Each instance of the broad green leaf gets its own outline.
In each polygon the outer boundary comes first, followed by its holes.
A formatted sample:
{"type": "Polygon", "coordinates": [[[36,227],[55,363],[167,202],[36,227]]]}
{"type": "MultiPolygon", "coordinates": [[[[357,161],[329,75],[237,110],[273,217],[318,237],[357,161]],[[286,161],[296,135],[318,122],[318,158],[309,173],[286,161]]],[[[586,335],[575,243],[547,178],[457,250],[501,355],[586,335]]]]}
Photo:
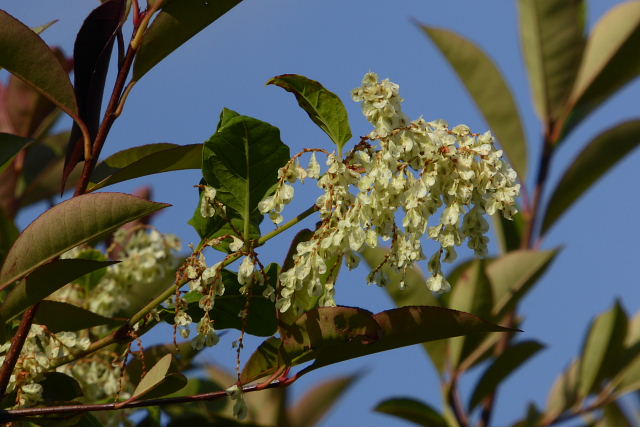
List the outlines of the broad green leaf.
{"type": "MultiPolygon", "coordinates": [[[[95,140],[100,122],[102,101],[106,79],[113,47],[116,37],[122,26],[126,0],[108,0],[92,10],[83,23],[77,34],[74,46],[73,64],[74,68],[74,88],[78,105],[78,114],[82,121],[86,124],[91,140],[95,140]]],[[[66,152],[63,176],[63,188],[67,177],[79,162],[84,159],[84,143],[81,130],[77,123],[73,124],[66,152]]]]}
{"type": "Polygon", "coordinates": [[[71,116],[77,119],[78,111],[75,94],[67,73],[53,52],[37,34],[15,18],[4,11],[0,11],[0,59],[0,67],[4,68],[30,84],[71,116]]]}
{"type": "Polygon", "coordinates": [[[130,400],[137,400],[144,396],[148,398],[162,396],[173,393],[182,388],[187,384],[187,380],[182,374],[169,372],[169,370],[172,360],[172,354],[167,354],[154,365],[144,376],[136,387],[130,400]]]}
{"type": "Polygon", "coordinates": [[[289,417],[290,425],[297,426],[310,426],[317,425],[331,409],[334,405],[361,375],[350,375],[348,376],[341,376],[326,380],[307,391],[289,410],[289,417]]]}
{"type": "Polygon", "coordinates": [[[110,265],[117,263],[117,261],[100,261],[81,259],[59,259],[43,265],[31,273],[26,280],[22,281],[11,290],[0,307],[0,319],[7,320],[18,314],[28,307],[45,298],[63,286],[91,272],[102,269],[110,265]]]}
{"type": "Polygon", "coordinates": [[[516,370],[524,365],[528,360],[545,347],[544,345],[536,341],[521,341],[510,346],[492,362],[479,379],[473,391],[468,406],[470,412],[474,409],[481,403],[483,399],[496,390],[497,386],[516,370]]]}
{"type": "MultiPolygon", "coordinates": [[[[448,303],[448,308],[470,313],[486,319],[490,319],[493,306],[493,294],[490,282],[485,272],[484,262],[481,260],[475,260],[465,271],[455,283],[448,303]]],[[[449,362],[452,366],[456,366],[472,351],[481,343],[485,336],[472,335],[468,336],[462,336],[454,338],[449,341],[449,362]]]]}
{"type": "Polygon", "coordinates": [[[522,242],[522,238],[524,230],[524,222],[520,207],[518,206],[518,211],[511,220],[506,218],[500,213],[492,214],[494,229],[501,251],[503,254],[520,249],[522,242]]]}
{"type": "Polygon", "coordinates": [[[599,179],[604,175],[628,154],[640,144],[640,118],[618,124],[602,133],[593,139],[575,159],[571,165],[565,172],[553,192],[548,203],[542,224],[541,233],[546,233],[565,212],[599,179]]]}
{"type": "Polygon", "coordinates": [[[403,307],[377,313],[373,317],[380,328],[380,334],[378,340],[371,342],[357,340],[337,346],[320,347],[317,351],[318,356],[312,365],[304,369],[307,372],[331,364],[370,354],[434,340],[438,340],[467,334],[504,331],[516,331],[486,321],[476,316],[471,314],[439,307],[403,307]]]}
{"type": "Polygon", "coordinates": [[[160,344],[145,348],[142,357],[144,360],[144,364],[139,356],[131,360],[126,367],[126,373],[129,379],[133,383],[139,383],[144,373],[144,367],[149,367],[154,365],[164,357],[171,355],[172,357],[170,371],[185,371],[194,367],[193,360],[201,351],[195,350],[191,341],[186,341],[178,344],[177,348],[172,344],[160,344]]]}
{"type": "Polygon", "coordinates": [[[425,402],[407,397],[399,397],[385,400],[379,403],[374,409],[374,411],[394,416],[422,426],[443,427],[448,427],[448,423],[439,412],[425,402]]]}
{"type": "Polygon", "coordinates": [[[628,1],[615,6],[597,23],[588,40],[575,84],[571,92],[569,108],[569,116],[564,131],[565,135],[591,112],[621,88],[636,77],[640,71],[640,57],[637,53],[637,47],[640,42],[640,1],[628,1]]]}
{"type": "Polygon", "coordinates": [[[301,108],[305,110],[313,122],[317,124],[332,140],[338,147],[340,151],[345,144],[352,136],[347,111],[344,105],[338,96],[324,88],[319,82],[310,79],[304,76],[292,74],[284,74],[273,78],[268,81],[266,85],[273,84],[282,88],[289,92],[293,93],[301,108]]]}
{"type": "Polygon", "coordinates": [[[304,313],[291,325],[281,324],[279,329],[282,340],[284,352],[287,356],[289,364],[296,365],[315,358],[320,350],[338,346],[347,342],[373,343],[380,337],[380,329],[371,312],[363,309],[350,307],[322,307],[304,313]]]}
{"type": "Polygon", "coordinates": [[[114,325],[118,323],[123,323],[123,320],[119,321],[115,319],[105,317],[82,308],[68,303],[50,300],[42,300],[39,305],[33,322],[37,324],[45,325],[51,332],[55,333],[63,331],[77,331],[103,325],[114,325]]]}
{"type": "Polygon", "coordinates": [[[486,270],[493,289],[494,304],[493,313],[494,318],[499,318],[503,315],[516,303],[520,300],[544,273],[557,254],[558,250],[547,251],[519,250],[507,254],[490,263],[486,270]]]}
{"type": "Polygon", "coordinates": [[[527,171],[527,144],[518,108],[510,89],[498,68],[490,57],[479,47],[469,40],[450,30],[425,26],[420,26],[437,46],[456,72],[471,95],[500,144],[509,158],[510,162],[522,181],[526,181],[527,171]]]}
{"type": "Polygon", "coordinates": [[[555,381],[549,393],[547,400],[547,407],[543,418],[539,425],[549,425],[566,410],[574,405],[578,401],[577,393],[579,369],[578,363],[574,361],[555,381]]]}
{"type": "Polygon", "coordinates": [[[138,80],[159,62],[184,43],[239,3],[239,0],[192,1],[175,0],[167,0],[160,12],[155,18],[147,30],[133,66],[133,80],[138,80]]]}
{"type": "MultiPolygon", "coordinates": [[[[224,212],[216,213],[213,217],[205,218],[201,215],[200,207],[202,199],[202,191],[200,191],[200,197],[199,202],[195,209],[193,216],[188,223],[193,226],[196,231],[201,238],[201,242],[209,242],[213,239],[224,236],[236,236],[241,239],[244,225],[244,220],[236,210],[226,207],[224,212]]],[[[256,211],[252,213],[249,228],[249,239],[254,240],[260,238],[260,224],[263,219],[263,215],[256,211]]],[[[218,245],[212,245],[215,249],[226,252],[230,252],[229,247],[231,239],[226,239],[218,245]]]]}
{"type": "Polygon", "coordinates": [[[627,330],[628,320],[625,311],[617,301],[612,309],[598,316],[593,323],[586,336],[579,365],[579,373],[578,394],[579,398],[585,398],[591,393],[595,391],[600,382],[618,369],[623,349],[623,345],[627,330]]]}
{"type": "Polygon", "coordinates": [[[628,393],[640,390],[640,354],[636,348],[635,357],[628,361],[625,365],[621,366],[621,371],[612,379],[611,383],[614,388],[617,396],[622,396],[628,393]]]}
{"type": "MultiPolygon", "coordinates": [[[[222,279],[225,289],[224,295],[216,297],[214,306],[211,314],[216,329],[226,329],[231,328],[240,330],[244,328],[247,333],[259,336],[271,336],[277,331],[277,327],[275,303],[262,295],[262,288],[255,286],[251,291],[251,296],[245,295],[240,292],[240,285],[237,280],[237,274],[228,270],[222,270],[222,279]],[[246,307],[248,311],[248,316],[245,320],[239,316],[246,307]],[[247,306],[247,297],[249,301],[247,306]]],[[[270,285],[276,288],[279,268],[278,264],[270,264],[265,271],[269,279],[264,285],[270,285]]],[[[189,305],[188,312],[193,319],[199,320],[204,313],[198,306],[198,299],[189,305]]]]}
{"type": "Polygon", "coordinates": [[[109,157],[99,164],[94,171],[88,191],[94,191],[113,184],[149,175],[177,170],[192,169],[200,169],[202,165],[202,144],[194,144],[183,146],[166,143],[157,143],[135,147],[121,151],[109,157]]]}
{"type": "Polygon", "coordinates": [[[15,223],[12,219],[8,218],[4,213],[2,209],[0,209],[0,263],[3,261],[13,243],[17,238],[19,236],[20,232],[15,223]]]}
{"type": "Polygon", "coordinates": [[[66,402],[71,401],[83,395],[81,387],[77,380],[70,376],[59,372],[48,372],[44,374],[44,379],[38,383],[43,387],[42,393],[42,397],[44,401],[49,403],[54,402],[66,402]]]}
{"type": "Polygon", "coordinates": [[[104,235],[131,221],[148,215],[170,205],[162,203],[151,202],[137,197],[121,193],[97,193],[82,195],[63,202],[46,211],[27,227],[13,244],[0,271],[0,289],[29,274],[37,268],[70,249],[104,235]]]}
{"type": "Polygon", "coordinates": [[[261,344],[251,356],[243,368],[241,374],[241,381],[245,384],[273,374],[278,370],[286,368],[281,352],[282,341],[274,337],[270,337],[261,344]]]}
{"type": "Polygon", "coordinates": [[[0,133],[0,173],[2,172],[19,152],[33,140],[29,138],[24,138],[16,135],[5,133],[0,133]]]}
{"type": "Polygon", "coordinates": [[[544,124],[556,121],[563,112],[573,84],[576,78],[585,43],[583,14],[584,0],[519,0],[521,39],[525,60],[529,74],[533,97],[538,114],[544,124]]]}
{"type": "Polygon", "coordinates": [[[278,169],[289,161],[289,149],[280,139],[280,133],[278,129],[266,123],[250,117],[238,115],[232,118],[223,126],[204,144],[202,168],[204,177],[209,185],[217,189],[216,199],[239,212],[245,221],[249,220],[253,211],[257,209],[258,204],[272,189],[277,182],[278,169]]]}

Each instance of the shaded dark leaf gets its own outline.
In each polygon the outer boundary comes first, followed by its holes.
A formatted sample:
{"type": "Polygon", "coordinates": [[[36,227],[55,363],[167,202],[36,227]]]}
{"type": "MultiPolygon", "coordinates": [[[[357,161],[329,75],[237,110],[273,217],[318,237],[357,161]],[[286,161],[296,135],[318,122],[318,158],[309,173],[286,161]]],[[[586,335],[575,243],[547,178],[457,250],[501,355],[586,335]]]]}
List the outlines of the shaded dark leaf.
{"type": "Polygon", "coordinates": [[[422,426],[445,427],[449,425],[439,412],[426,403],[412,398],[405,398],[399,397],[397,398],[391,398],[378,403],[374,410],[378,412],[394,416],[422,426]]]}
{"type": "Polygon", "coordinates": [[[124,319],[119,321],[115,319],[105,317],[71,304],[57,301],[47,300],[40,301],[40,303],[33,322],[37,324],[44,325],[53,333],[64,331],[77,331],[97,326],[106,325],[115,325],[119,323],[123,323],[124,319]]]}

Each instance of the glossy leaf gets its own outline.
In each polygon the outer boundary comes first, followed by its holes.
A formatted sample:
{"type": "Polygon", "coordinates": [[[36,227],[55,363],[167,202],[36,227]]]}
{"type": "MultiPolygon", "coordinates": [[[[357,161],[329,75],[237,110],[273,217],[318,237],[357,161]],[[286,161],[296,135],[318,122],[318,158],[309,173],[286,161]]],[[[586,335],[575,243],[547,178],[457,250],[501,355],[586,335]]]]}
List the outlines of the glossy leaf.
{"type": "MultiPolygon", "coordinates": [[[[193,226],[200,237],[202,241],[210,241],[213,239],[224,236],[235,236],[241,239],[243,238],[242,234],[244,227],[244,220],[238,212],[227,206],[223,214],[216,213],[213,217],[205,218],[201,215],[200,207],[202,198],[202,191],[200,191],[200,198],[194,212],[193,216],[188,223],[193,226]]],[[[253,211],[249,226],[249,239],[258,239],[260,236],[260,225],[264,216],[257,211],[253,211]]],[[[218,245],[211,246],[219,251],[230,252],[229,247],[231,240],[227,238],[218,245]]]]}
{"type": "Polygon", "coordinates": [[[286,164],[289,159],[289,149],[280,139],[280,133],[278,129],[266,123],[250,117],[238,115],[232,118],[223,126],[204,144],[202,165],[204,177],[209,185],[217,189],[216,199],[239,212],[245,220],[250,220],[251,214],[256,209],[258,204],[272,189],[277,182],[278,169],[286,164]]]}
{"type": "MultiPolygon", "coordinates": [[[[116,36],[122,25],[122,20],[125,9],[125,0],[109,0],[104,2],[92,11],[84,21],[76,37],[74,48],[74,85],[79,114],[82,121],[86,124],[91,140],[95,139],[98,130],[104,89],[112,50],[116,36]]],[[[63,178],[63,187],[66,179],[77,163],[84,158],[84,144],[80,128],[74,123],[67,148],[63,178]]]]}
{"type": "Polygon", "coordinates": [[[331,346],[317,350],[318,356],[312,365],[305,369],[306,372],[331,364],[357,357],[429,341],[443,339],[467,334],[505,331],[514,331],[491,323],[471,314],[439,307],[403,307],[377,313],[373,317],[380,328],[379,339],[374,342],[368,342],[364,340],[355,340],[337,347],[331,346]],[[435,329],[432,325],[438,325],[435,329]]]}
{"type": "Polygon", "coordinates": [[[261,343],[261,344],[251,356],[243,368],[241,374],[241,379],[242,383],[248,383],[269,375],[273,374],[278,370],[286,367],[280,351],[282,344],[281,340],[275,337],[271,337],[261,343]]]}
{"type": "MultiPolygon", "coordinates": [[[[491,313],[493,306],[493,294],[490,282],[485,272],[484,263],[480,260],[475,260],[461,275],[455,283],[447,306],[453,309],[474,314],[485,319],[490,319],[491,313]]],[[[454,338],[449,341],[449,363],[456,366],[486,337],[474,335],[475,336],[462,336],[454,338]]]]}
{"type": "Polygon", "coordinates": [[[565,172],[553,192],[548,203],[542,225],[541,233],[546,233],[565,212],[596,182],[628,154],[640,144],[640,120],[631,120],[617,125],[596,136],[575,159],[571,165],[565,172]]]}
{"type": "Polygon", "coordinates": [[[71,401],[83,395],[81,387],[77,380],[70,376],[59,372],[48,372],[44,374],[44,379],[38,382],[43,388],[42,393],[42,397],[45,402],[62,402],[71,401]]]}
{"type": "Polygon", "coordinates": [[[546,251],[521,250],[511,252],[490,263],[486,270],[493,289],[494,302],[493,315],[498,319],[503,315],[519,300],[523,297],[547,269],[557,254],[558,250],[546,251]]]}
{"type": "Polygon", "coordinates": [[[45,325],[51,332],[56,333],[63,331],[79,331],[85,329],[103,325],[113,325],[124,322],[102,316],[77,306],[68,303],[50,300],[43,300],[40,303],[33,322],[37,324],[45,325]]]}
{"type": "Polygon", "coordinates": [[[238,4],[241,0],[218,0],[210,2],[201,1],[167,0],[160,12],[153,21],[146,32],[135,61],[133,69],[133,80],[138,80],[159,62],[188,40],[238,4]]]}
{"type": "Polygon", "coordinates": [[[533,97],[538,114],[544,123],[556,121],[563,112],[573,84],[576,78],[585,45],[583,12],[584,0],[519,0],[521,38],[525,60],[529,74],[533,97]]]}
{"type": "Polygon", "coordinates": [[[92,176],[89,191],[93,191],[121,182],[145,176],[172,171],[190,169],[200,169],[202,165],[202,144],[194,144],[182,146],[168,143],[156,143],[135,147],[118,152],[106,159],[97,166],[92,176]]]}
{"type": "Polygon", "coordinates": [[[18,314],[28,307],[45,298],[60,288],[84,275],[117,263],[117,261],[100,261],[81,259],[59,259],[52,262],[45,264],[32,272],[26,280],[21,282],[11,290],[0,307],[0,319],[7,320],[18,314]]]}
{"type": "Polygon", "coordinates": [[[29,274],[40,266],[70,249],[104,235],[131,221],[148,215],[170,205],[161,203],[152,202],[133,196],[121,193],[96,193],[82,195],[63,202],[46,211],[27,227],[17,239],[10,250],[0,271],[0,289],[29,274]]]}
{"type": "Polygon", "coordinates": [[[527,172],[527,144],[518,108],[510,89],[498,68],[490,57],[479,47],[469,40],[452,31],[433,27],[421,26],[422,30],[430,37],[454,69],[471,95],[497,139],[507,155],[514,169],[518,174],[521,180],[526,180],[527,172]]]}
{"type": "Polygon", "coordinates": [[[78,109],[74,91],[67,73],[52,51],[37,34],[15,18],[4,11],[0,11],[0,49],[3,53],[0,57],[0,66],[27,82],[56,104],[64,111],[73,117],[78,117],[78,109]]]}
{"type": "Polygon", "coordinates": [[[612,309],[598,316],[593,323],[586,337],[583,347],[579,367],[579,375],[578,396],[585,399],[590,393],[595,391],[599,383],[616,369],[620,360],[627,329],[628,320],[625,311],[617,301],[612,309]]]}
{"type": "Polygon", "coordinates": [[[592,111],[625,85],[636,77],[640,71],[640,58],[637,54],[637,47],[640,42],[640,1],[628,1],[620,4],[611,9],[596,25],[588,39],[583,58],[576,81],[570,96],[570,114],[564,130],[565,135],[592,111]]]}
{"type": "Polygon", "coordinates": [[[516,370],[524,365],[528,360],[545,347],[544,345],[536,341],[522,341],[510,346],[492,362],[490,366],[486,369],[477,383],[472,393],[468,407],[470,412],[476,408],[487,396],[495,391],[498,385],[508,377],[516,370]]]}
{"type": "Polygon", "coordinates": [[[168,372],[172,361],[172,354],[167,354],[154,365],[144,376],[136,387],[130,400],[137,400],[143,397],[149,398],[162,396],[173,393],[182,388],[187,384],[187,380],[182,374],[168,372]]]}
{"type": "Polygon", "coordinates": [[[385,400],[379,403],[374,409],[374,411],[394,416],[422,426],[443,427],[448,427],[448,423],[439,412],[425,402],[411,398],[398,397],[385,400]]]}
{"type": "Polygon", "coordinates": [[[289,411],[288,417],[291,426],[310,426],[317,425],[327,414],[335,404],[354,383],[359,377],[359,375],[351,375],[337,377],[324,381],[316,385],[305,393],[293,406],[289,411]]]}
{"type": "Polygon", "coordinates": [[[0,133],[0,173],[4,170],[17,154],[28,144],[33,141],[33,140],[6,133],[0,133]]]}
{"type": "Polygon", "coordinates": [[[340,150],[352,137],[347,110],[338,96],[324,88],[319,82],[310,79],[304,76],[292,74],[284,74],[273,78],[268,81],[267,85],[272,84],[280,87],[289,92],[293,93],[300,107],[305,110],[313,122],[317,124],[332,140],[336,144],[340,150]]]}

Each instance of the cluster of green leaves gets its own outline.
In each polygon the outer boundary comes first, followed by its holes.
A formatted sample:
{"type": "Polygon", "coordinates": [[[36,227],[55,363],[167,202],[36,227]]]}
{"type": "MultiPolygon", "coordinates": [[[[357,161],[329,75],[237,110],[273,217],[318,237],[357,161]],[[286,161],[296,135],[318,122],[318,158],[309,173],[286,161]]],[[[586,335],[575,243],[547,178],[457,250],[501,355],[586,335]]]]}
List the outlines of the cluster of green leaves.
{"type": "MultiPolygon", "coordinates": [[[[476,314],[490,321],[516,327],[523,321],[518,312],[518,303],[536,284],[559,253],[559,249],[548,251],[537,249],[537,244],[578,199],[608,171],[640,144],[640,119],[627,120],[604,131],[585,144],[583,149],[567,168],[543,205],[543,196],[551,160],[557,149],[587,116],[639,74],[640,56],[631,53],[640,43],[640,1],[630,1],[616,6],[599,21],[590,34],[586,34],[586,1],[519,0],[521,41],[535,106],[542,123],[542,152],[536,167],[534,199],[519,209],[521,213],[511,223],[495,217],[495,231],[501,246],[501,255],[481,261],[465,261],[455,267],[449,278],[454,291],[439,298],[399,290],[400,278],[389,273],[393,283],[386,290],[399,307],[416,304],[438,305],[476,314]]],[[[611,310],[600,315],[587,330],[582,351],[551,388],[546,409],[530,404],[527,414],[512,424],[519,426],[551,425],[583,414],[589,425],[636,425],[637,421],[627,414],[619,400],[624,394],[638,390],[640,378],[637,328],[639,314],[630,320],[619,302],[611,310]]],[[[375,410],[422,425],[447,426],[474,424],[490,425],[496,391],[502,382],[545,347],[539,341],[514,339],[510,334],[492,334],[479,337],[467,336],[423,345],[442,381],[443,397],[442,411],[424,401],[403,397],[394,397],[379,403],[375,410]],[[475,367],[484,369],[463,405],[457,388],[458,378],[475,367]]],[[[516,102],[504,77],[489,55],[470,40],[452,31],[423,25],[422,29],[444,56],[462,81],[506,153],[525,188],[530,165],[527,157],[528,145],[516,102]]],[[[374,268],[384,254],[380,251],[367,251],[364,255],[369,265],[374,268]]],[[[416,270],[410,279],[421,284],[424,278],[416,270]]]]}

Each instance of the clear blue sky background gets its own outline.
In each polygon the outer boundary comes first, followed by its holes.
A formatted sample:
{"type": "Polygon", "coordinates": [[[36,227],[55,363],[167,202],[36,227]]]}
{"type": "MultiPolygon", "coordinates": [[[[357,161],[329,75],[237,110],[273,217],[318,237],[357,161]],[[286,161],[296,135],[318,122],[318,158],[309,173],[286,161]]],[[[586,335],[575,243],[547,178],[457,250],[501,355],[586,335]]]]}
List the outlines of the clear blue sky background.
{"type": "MultiPolygon", "coordinates": [[[[130,96],[122,117],[116,122],[102,155],[107,155],[127,147],[156,142],[186,144],[202,142],[214,132],[219,112],[224,106],[279,126],[283,140],[296,152],[305,147],[330,147],[326,137],[297,106],[292,96],[279,88],[263,86],[270,77],[284,73],[299,73],[319,81],[343,99],[349,111],[355,136],[367,134],[371,129],[350,97],[350,90],[358,85],[364,73],[371,70],[400,84],[409,117],[444,118],[452,124],[465,123],[480,133],[488,127],[445,60],[411,21],[458,30],[488,51],[503,71],[519,103],[530,144],[530,157],[538,155],[541,130],[531,103],[529,86],[520,51],[516,1],[346,1],[246,0],[170,56],[141,80],[130,96]]],[[[522,305],[524,339],[539,339],[549,347],[510,379],[501,390],[493,424],[502,426],[522,415],[529,400],[543,405],[553,380],[579,350],[586,325],[594,315],[609,308],[617,296],[632,314],[640,307],[637,267],[639,229],[637,224],[640,153],[635,152],[596,185],[553,229],[543,248],[566,246],[554,265],[522,305]]],[[[398,395],[414,396],[439,406],[438,381],[420,346],[414,346],[343,363],[309,374],[291,388],[294,398],[318,381],[342,373],[361,371],[365,374],[322,425],[409,425],[370,410],[382,399],[398,395]]],[[[198,241],[195,232],[186,224],[196,205],[198,173],[187,171],[137,180],[109,189],[128,192],[147,183],[154,185],[155,199],[175,205],[158,217],[156,224],[161,231],[177,233],[186,243],[198,241]]],[[[75,35],[84,18],[97,3],[87,0],[4,0],[1,7],[33,27],[57,18],[61,20],[42,35],[46,41],[71,52],[75,35]]],[[[562,147],[552,167],[551,188],[575,154],[596,134],[620,121],[638,116],[639,83],[630,85],[587,120],[562,147]]],[[[343,276],[337,286],[337,302],[378,311],[393,307],[383,290],[365,285],[365,270],[343,276]]],[[[231,343],[233,332],[215,349],[206,353],[208,358],[232,367],[231,343]]],[[[590,28],[617,0],[590,0],[588,13],[590,28]]],[[[283,260],[287,235],[260,251],[267,260],[283,260]]],[[[23,228],[43,207],[26,212],[20,219],[23,228]]],[[[309,204],[314,197],[310,186],[297,210],[309,204]]],[[[462,387],[467,390],[473,385],[467,380],[462,387]]],[[[272,225],[265,223],[262,230],[272,230],[272,225]]]]}

